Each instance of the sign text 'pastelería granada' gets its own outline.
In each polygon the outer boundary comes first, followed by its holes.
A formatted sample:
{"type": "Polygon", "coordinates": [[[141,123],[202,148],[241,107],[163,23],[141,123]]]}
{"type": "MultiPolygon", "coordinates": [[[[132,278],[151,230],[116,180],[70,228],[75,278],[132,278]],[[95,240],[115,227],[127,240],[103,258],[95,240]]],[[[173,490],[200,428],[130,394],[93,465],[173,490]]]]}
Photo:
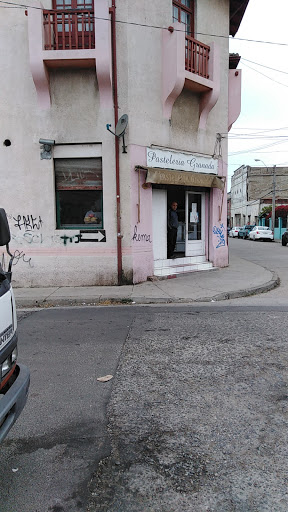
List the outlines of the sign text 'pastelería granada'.
{"type": "Polygon", "coordinates": [[[210,156],[197,155],[166,150],[146,148],[147,150],[147,167],[162,168],[167,169],[189,171],[205,173],[216,174],[218,173],[218,160],[213,158],[210,156]]]}

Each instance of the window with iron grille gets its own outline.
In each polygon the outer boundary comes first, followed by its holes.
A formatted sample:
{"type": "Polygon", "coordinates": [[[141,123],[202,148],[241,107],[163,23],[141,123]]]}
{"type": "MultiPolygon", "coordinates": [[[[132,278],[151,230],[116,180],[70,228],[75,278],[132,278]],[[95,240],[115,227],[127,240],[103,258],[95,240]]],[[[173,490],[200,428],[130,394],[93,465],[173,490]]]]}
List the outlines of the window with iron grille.
{"type": "Polygon", "coordinates": [[[173,0],[173,22],[179,22],[185,24],[185,31],[187,36],[194,37],[194,0],[173,0]]]}
{"type": "Polygon", "coordinates": [[[96,228],[103,229],[103,199],[102,176],[102,158],[57,158],[54,160],[55,172],[56,202],[56,220],[58,229],[96,228]]]}

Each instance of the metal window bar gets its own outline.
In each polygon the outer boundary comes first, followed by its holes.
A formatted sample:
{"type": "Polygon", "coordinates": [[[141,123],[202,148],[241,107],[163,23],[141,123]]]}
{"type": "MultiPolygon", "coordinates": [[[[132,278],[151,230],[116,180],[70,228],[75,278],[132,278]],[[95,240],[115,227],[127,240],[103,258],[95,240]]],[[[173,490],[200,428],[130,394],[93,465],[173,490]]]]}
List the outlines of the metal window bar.
{"type": "Polygon", "coordinates": [[[186,70],[198,75],[204,78],[209,78],[208,69],[208,63],[209,57],[210,47],[196,40],[190,36],[186,36],[185,39],[186,42],[185,47],[185,66],[186,70]]]}
{"type": "Polygon", "coordinates": [[[94,21],[94,11],[90,9],[65,9],[61,10],[44,10],[43,13],[44,37],[44,49],[49,50],[90,49],[95,48],[95,43],[94,32],[95,28],[94,21]]]}

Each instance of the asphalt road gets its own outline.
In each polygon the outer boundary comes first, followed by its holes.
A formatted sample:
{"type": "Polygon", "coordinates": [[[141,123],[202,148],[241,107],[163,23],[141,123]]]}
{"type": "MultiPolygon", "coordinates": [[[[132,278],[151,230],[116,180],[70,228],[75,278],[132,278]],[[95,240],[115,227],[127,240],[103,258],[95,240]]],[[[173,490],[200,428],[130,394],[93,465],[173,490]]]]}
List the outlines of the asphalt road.
{"type": "Polygon", "coordinates": [[[0,512],[288,512],[287,438],[288,370],[287,330],[288,294],[286,276],[288,249],[277,244],[264,244],[233,239],[228,245],[240,255],[270,268],[274,265],[281,277],[281,287],[261,296],[203,305],[143,307],[136,306],[54,309],[20,313],[19,334],[19,359],[31,368],[30,396],[25,410],[1,447],[0,456],[0,512]],[[105,383],[98,382],[97,377],[112,373],[113,379],[105,383]]]}
{"type": "Polygon", "coordinates": [[[101,463],[91,485],[92,496],[89,511],[98,512],[288,512],[288,446],[287,442],[288,382],[287,308],[271,308],[191,307],[150,310],[149,321],[141,315],[132,326],[122,354],[119,371],[116,377],[108,410],[110,436],[112,448],[111,455],[101,463]]]}
{"type": "Polygon", "coordinates": [[[280,286],[269,292],[259,295],[228,301],[226,305],[270,305],[279,305],[288,304],[288,246],[283,246],[278,242],[255,242],[247,240],[229,238],[229,249],[235,253],[240,257],[247,260],[260,265],[268,269],[276,272],[280,279],[280,286]]]}
{"type": "Polygon", "coordinates": [[[132,310],[122,310],[120,316],[110,308],[94,309],[46,310],[20,315],[19,332],[19,360],[30,368],[31,382],[28,403],[17,423],[1,446],[0,459],[0,473],[1,491],[0,508],[1,512],[39,512],[82,511],[86,510],[88,483],[99,460],[109,454],[110,446],[106,431],[106,406],[110,395],[112,382],[100,383],[96,378],[108,374],[115,374],[121,351],[131,323],[132,310]]]}

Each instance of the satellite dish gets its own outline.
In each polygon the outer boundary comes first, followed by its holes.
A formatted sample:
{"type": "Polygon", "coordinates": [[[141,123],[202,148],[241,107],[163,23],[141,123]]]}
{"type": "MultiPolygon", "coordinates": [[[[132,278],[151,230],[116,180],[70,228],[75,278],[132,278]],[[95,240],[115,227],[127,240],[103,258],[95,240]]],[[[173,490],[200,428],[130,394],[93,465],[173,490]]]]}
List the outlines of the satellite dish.
{"type": "Polygon", "coordinates": [[[106,124],[106,128],[107,130],[118,138],[122,136],[123,138],[122,151],[123,153],[127,153],[126,148],[127,150],[127,146],[125,144],[125,139],[124,137],[126,128],[128,124],[128,115],[125,114],[121,116],[121,117],[117,123],[115,130],[115,134],[110,128],[111,128],[111,124],[106,124]]]}
{"type": "Polygon", "coordinates": [[[125,132],[126,128],[128,124],[128,115],[124,114],[125,115],[122,115],[117,124],[115,130],[115,135],[118,137],[122,136],[125,132]]]}

